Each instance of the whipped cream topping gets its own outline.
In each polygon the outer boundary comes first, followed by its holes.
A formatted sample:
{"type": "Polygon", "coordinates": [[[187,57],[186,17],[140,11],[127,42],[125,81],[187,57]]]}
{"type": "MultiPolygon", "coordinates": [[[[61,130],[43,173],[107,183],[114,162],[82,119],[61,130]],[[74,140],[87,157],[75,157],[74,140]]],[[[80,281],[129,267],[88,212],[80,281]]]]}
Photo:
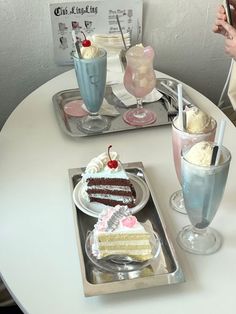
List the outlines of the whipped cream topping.
{"type": "MultiPolygon", "coordinates": [[[[109,168],[107,165],[108,160],[109,162],[109,157],[107,153],[105,152],[92,159],[88,164],[86,168],[85,173],[97,173],[103,170],[104,168],[106,171],[113,172],[118,171],[120,170],[120,166],[119,164],[117,168],[109,168]]],[[[117,153],[115,152],[110,152],[111,159],[114,160],[118,160],[119,157],[117,153]]]]}
{"type": "Polygon", "coordinates": [[[93,45],[92,45],[88,47],[82,47],[81,50],[82,58],[87,59],[91,59],[99,56],[100,52],[99,48],[97,46],[93,45]]]}
{"type": "Polygon", "coordinates": [[[114,207],[109,207],[105,209],[104,210],[99,216],[98,221],[95,225],[95,231],[100,232],[114,232],[115,230],[120,232],[124,232],[131,231],[140,232],[144,230],[143,228],[138,222],[135,216],[131,215],[130,209],[126,206],[117,205],[114,207]]]}

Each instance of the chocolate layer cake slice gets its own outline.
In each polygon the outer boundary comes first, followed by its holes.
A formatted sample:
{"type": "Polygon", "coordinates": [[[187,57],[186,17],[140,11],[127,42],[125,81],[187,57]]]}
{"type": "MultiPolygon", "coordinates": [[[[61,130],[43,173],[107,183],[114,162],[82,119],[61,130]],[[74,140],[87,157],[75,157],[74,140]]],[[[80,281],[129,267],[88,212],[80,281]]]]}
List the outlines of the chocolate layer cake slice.
{"type": "Polygon", "coordinates": [[[83,179],[86,185],[86,191],[90,202],[97,202],[101,203],[105,205],[113,206],[120,205],[126,205],[129,207],[135,207],[135,202],[136,194],[133,186],[127,174],[118,160],[118,156],[116,152],[109,152],[111,146],[109,146],[108,153],[104,153],[92,159],[87,166],[84,174],[83,179]]]}

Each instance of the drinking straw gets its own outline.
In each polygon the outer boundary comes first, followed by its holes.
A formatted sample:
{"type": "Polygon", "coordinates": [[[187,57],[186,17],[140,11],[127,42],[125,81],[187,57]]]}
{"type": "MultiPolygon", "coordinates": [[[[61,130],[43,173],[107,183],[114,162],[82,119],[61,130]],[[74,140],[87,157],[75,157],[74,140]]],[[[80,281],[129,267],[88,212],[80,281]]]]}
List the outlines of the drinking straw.
{"type": "Polygon", "coordinates": [[[78,57],[81,58],[82,58],[82,56],[79,43],[76,37],[75,31],[73,29],[72,32],[72,38],[76,48],[77,54],[78,52],[78,57]]]}
{"type": "Polygon", "coordinates": [[[183,118],[183,128],[185,131],[186,127],[186,111],[183,110],[182,114],[183,118]]]}
{"type": "Polygon", "coordinates": [[[216,143],[217,144],[216,147],[218,147],[215,159],[215,161],[214,165],[217,166],[219,162],[221,153],[221,150],[224,134],[226,122],[225,120],[221,120],[218,136],[216,143]]]}
{"type": "Polygon", "coordinates": [[[177,86],[178,94],[178,107],[179,115],[180,129],[183,130],[185,129],[184,118],[183,110],[183,106],[182,89],[182,84],[178,84],[177,86]]]}
{"type": "MultiPolygon", "coordinates": [[[[214,195],[215,176],[213,176],[213,181],[209,192],[205,193],[205,197],[202,210],[202,222],[198,223],[196,227],[202,229],[202,228],[206,228],[209,224],[209,219],[210,213],[208,209],[209,206],[212,202],[214,195]]],[[[213,165],[217,166],[219,162],[221,153],[221,149],[223,140],[224,133],[226,122],[225,120],[221,120],[217,139],[216,144],[213,149],[212,157],[211,161],[211,165],[213,165]]]]}
{"type": "MultiPolygon", "coordinates": [[[[178,96],[178,95],[175,90],[174,90],[166,84],[163,82],[159,83],[172,93],[176,96],[178,96]]],[[[182,98],[184,103],[188,105],[192,105],[191,104],[188,100],[183,97],[182,98]]]]}
{"type": "Polygon", "coordinates": [[[122,29],[120,23],[118,15],[116,15],[117,25],[118,23],[119,30],[121,34],[122,39],[125,50],[127,50],[127,48],[124,37],[122,29]]]}
{"type": "Polygon", "coordinates": [[[217,155],[218,151],[219,146],[218,148],[218,146],[214,146],[213,149],[211,161],[210,165],[213,166],[211,165],[215,165],[217,155]]]}

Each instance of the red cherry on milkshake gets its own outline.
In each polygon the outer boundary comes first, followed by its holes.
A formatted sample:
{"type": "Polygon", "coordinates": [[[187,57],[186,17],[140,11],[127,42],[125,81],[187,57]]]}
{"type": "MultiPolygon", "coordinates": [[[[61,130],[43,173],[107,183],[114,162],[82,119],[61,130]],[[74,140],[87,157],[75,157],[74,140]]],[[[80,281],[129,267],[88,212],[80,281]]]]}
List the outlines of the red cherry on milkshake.
{"type": "Polygon", "coordinates": [[[88,47],[91,46],[91,41],[87,39],[83,31],[80,32],[84,35],[84,39],[85,38],[82,42],[82,46],[84,47],[88,47]]]}
{"type": "Polygon", "coordinates": [[[83,47],[87,47],[91,46],[91,41],[87,39],[86,39],[82,41],[82,45],[83,47]]]}
{"type": "Polygon", "coordinates": [[[111,144],[108,148],[108,155],[110,159],[107,163],[107,166],[112,169],[116,169],[118,166],[118,161],[116,160],[112,160],[110,154],[110,149],[112,146],[111,144]]]}

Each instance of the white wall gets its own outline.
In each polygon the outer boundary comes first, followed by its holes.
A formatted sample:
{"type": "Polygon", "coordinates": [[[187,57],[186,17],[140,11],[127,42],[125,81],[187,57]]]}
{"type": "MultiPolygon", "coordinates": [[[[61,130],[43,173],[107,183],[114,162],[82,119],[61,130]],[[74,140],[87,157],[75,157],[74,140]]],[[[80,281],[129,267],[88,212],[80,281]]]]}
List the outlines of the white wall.
{"type": "Polygon", "coordinates": [[[197,89],[217,104],[224,85],[230,64],[230,58],[224,53],[224,39],[219,35],[213,34],[212,29],[217,7],[221,0],[172,0],[168,1],[164,0],[150,0],[145,2],[144,19],[144,34],[145,42],[152,44],[156,52],[156,68],[177,78],[197,89]]]}
{"type": "MultiPolygon", "coordinates": [[[[219,1],[215,0],[144,0],[144,13],[143,17],[144,37],[143,43],[153,45],[156,52],[155,67],[161,71],[168,73],[199,90],[214,102],[217,102],[225,81],[228,70],[230,59],[224,54],[223,39],[218,35],[213,34],[211,30],[215,15],[216,7],[219,1]]],[[[56,65],[53,58],[53,50],[49,9],[49,3],[58,2],[69,2],[66,0],[0,0],[0,128],[20,101],[36,88],[53,77],[71,68],[56,65]]]]}

